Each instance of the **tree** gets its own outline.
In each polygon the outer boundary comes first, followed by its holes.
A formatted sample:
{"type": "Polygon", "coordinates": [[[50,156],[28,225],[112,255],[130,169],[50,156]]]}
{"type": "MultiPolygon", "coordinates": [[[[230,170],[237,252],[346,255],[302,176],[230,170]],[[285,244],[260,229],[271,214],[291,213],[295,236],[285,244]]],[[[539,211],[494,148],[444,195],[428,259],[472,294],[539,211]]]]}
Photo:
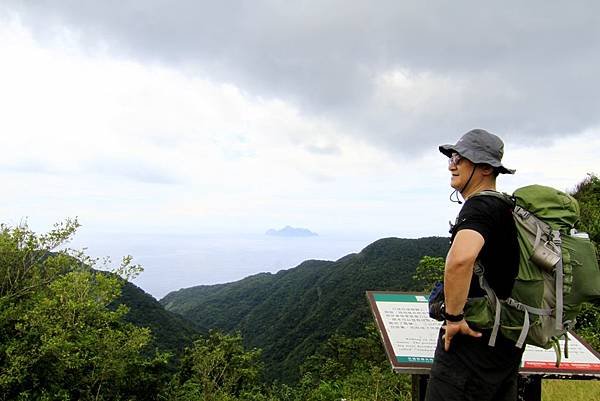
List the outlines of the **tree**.
{"type": "Polygon", "coordinates": [[[169,399],[186,400],[217,400],[234,399],[254,389],[259,383],[260,374],[262,365],[259,361],[260,353],[258,349],[244,350],[241,333],[227,334],[217,330],[212,330],[208,336],[196,340],[191,347],[187,348],[182,359],[180,368],[173,381],[169,395],[169,399]]]}
{"type": "MultiPolygon", "coordinates": [[[[160,380],[143,372],[166,365],[166,355],[160,354],[146,356],[143,352],[151,337],[149,330],[125,323],[122,317],[128,312],[124,304],[113,308],[108,307],[119,295],[123,280],[117,275],[92,269],[96,261],[78,252],[64,248],[57,250],[69,240],[79,226],[77,220],[67,220],[46,234],[36,235],[25,224],[12,228],[2,224],[0,233],[0,399],[28,399],[55,400],[151,399],[159,392],[160,380]]],[[[131,264],[131,257],[125,257],[120,267],[115,270],[129,277],[141,268],[131,264]]]]}
{"type": "MultiPolygon", "coordinates": [[[[589,174],[583,181],[578,184],[572,194],[578,201],[580,206],[581,215],[578,229],[588,233],[590,238],[595,244],[599,256],[600,254],[600,180],[595,174],[589,174]]],[[[575,330],[600,353],[600,303],[597,302],[595,305],[585,304],[577,318],[575,330]]]]}
{"type": "Polygon", "coordinates": [[[436,282],[443,282],[445,260],[441,257],[424,256],[419,262],[419,263],[412,278],[418,283],[422,290],[427,292],[432,289],[436,282]]]}
{"type": "Polygon", "coordinates": [[[589,174],[583,181],[578,184],[572,194],[578,200],[580,208],[580,218],[578,230],[588,233],[591,240],[596,244],[597,250],[600,243],[600,178],[593,174],[589,174]]]}
{"type": "Polygon", "coordinates": [[[373,401],[394,399],[398,400],[409,399],[410,389],[408,376],[396,374],[391,370],[376,327],[374,323],[369,323],[365,329],[367,335],[360,337],[351,337],[335,334],[322,344],[319,350],[305,361],[301,368],[303,375],[297,397],[293,400],[340,400],[340,399],[373,401]]]}

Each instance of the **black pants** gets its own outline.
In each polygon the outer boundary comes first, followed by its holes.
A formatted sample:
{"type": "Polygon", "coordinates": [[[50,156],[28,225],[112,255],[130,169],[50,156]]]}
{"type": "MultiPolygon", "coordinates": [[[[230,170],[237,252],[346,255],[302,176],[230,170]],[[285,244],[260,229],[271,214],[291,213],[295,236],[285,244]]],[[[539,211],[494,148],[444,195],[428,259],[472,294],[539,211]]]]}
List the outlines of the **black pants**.
{"type": "Polygon", "coordinates": [[[443,330],[440,330],[426,395],[425,401],[515,401],[517,397],[517,390],[518,372],[523,351],[515,347],[514,343],[499,336],[495,347],[488,347],[489,331],[480,338],[461,335],[454,336],[448,352],[444,351],[444,342],[442,338],[443,330]]]}

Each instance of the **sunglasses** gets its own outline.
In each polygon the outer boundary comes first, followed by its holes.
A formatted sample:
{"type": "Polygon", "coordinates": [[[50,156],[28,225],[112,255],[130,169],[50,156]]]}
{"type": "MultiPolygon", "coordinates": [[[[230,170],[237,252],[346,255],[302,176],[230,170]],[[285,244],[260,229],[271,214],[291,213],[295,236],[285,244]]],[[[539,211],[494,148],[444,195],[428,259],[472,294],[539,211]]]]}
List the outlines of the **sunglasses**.
{"type": "Polygon", "coordinates": [[[459,154],[455,153],[453,153],[451,157],[449,157],[448,161],[448,165],[451,166],[453,165],[456,166],[459,164],[462,159],[462,158],[459,154]]]}

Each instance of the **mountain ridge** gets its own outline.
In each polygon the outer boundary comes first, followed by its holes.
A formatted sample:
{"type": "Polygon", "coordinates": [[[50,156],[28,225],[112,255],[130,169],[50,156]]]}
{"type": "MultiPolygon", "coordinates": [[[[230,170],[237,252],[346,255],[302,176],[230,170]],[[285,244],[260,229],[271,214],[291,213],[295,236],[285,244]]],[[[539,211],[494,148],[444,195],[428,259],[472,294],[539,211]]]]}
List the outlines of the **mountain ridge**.
{"type": "Polygon", "coordinates": [[[300,365],[306,356],[311,355],[320,343],[335,333],[354,335],[363,335],[365,325],[371,318],[365,296],[365,290],[385,290],[414,291],[415,285],[412,276],[419,261],[424,256],[444,256],[449,248],[448,237],[427,237],[418,239],[384,238],[371,243],[358,253],[347,255],[335,261],[308,260],[295,267],[275,273],[260,273],[232,283],[192,287],[169,293],[159,301],[168,310],[177,313],[203,327],[217,328],[228,332],[241,331],[247,346],[263,349],[263,360],[272,379],[287,381],[297,378],[300,365]]]}

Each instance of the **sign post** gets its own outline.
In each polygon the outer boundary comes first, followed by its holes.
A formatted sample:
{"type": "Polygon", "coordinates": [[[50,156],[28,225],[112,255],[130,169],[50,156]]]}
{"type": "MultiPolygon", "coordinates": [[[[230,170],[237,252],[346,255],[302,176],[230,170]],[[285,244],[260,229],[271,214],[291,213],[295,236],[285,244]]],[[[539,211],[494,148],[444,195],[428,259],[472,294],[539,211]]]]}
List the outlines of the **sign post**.
{"type": "MultiPolygon", "coordinates": [[[[367,297],[381,335],[387,355],[395,372],[413,374],[413,400],[420,400],[424,398],[429,371],[432,364],[441,322],[431,319],[428,314],[428,295],[418,293],[367,291],[367,297]]],[[[519,400],[528,401],[541,401],[541,379],[600,379],[600,355],[596,352],[584,341],[573,333],[569,332],[568,348],[569,352],[568,358],[563,356],[560,366],[556,367],[556,355],[553,349],[548,350],[528,345],[523,355],[520,370],[519,400]]],[[[564,350],[564,339],[560,345],[564,350]]]]}

